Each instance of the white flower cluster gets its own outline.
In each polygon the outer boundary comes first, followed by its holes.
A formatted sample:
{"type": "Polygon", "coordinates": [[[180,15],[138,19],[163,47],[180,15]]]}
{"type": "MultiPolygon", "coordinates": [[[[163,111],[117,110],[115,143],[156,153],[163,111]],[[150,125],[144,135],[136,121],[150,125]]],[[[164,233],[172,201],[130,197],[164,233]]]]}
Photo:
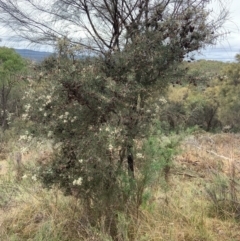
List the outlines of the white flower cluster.
{"type": "Polygon", "coordinates": [[[39,108],[39,111],[42,111],[46,106],[52,102],[52,97],[49,93],[48,95],[41,95],[35,100],[40,102],[42,103],[42,107],[39,108]]]}
{"type": "Polygon", "coordinates": [[[77,116],[71,117],[69,113],[70,112],[65,112],[65,113],[59,116],[58,118],[63,121],[63,123],[71,122],[72,123],[76,121],[77,120],[77,116]]]}
{"type": "Polygon", "coordinates": [[[110,103],[110,99],[103,95],[100,95],[101,100],[105,102],[106,103],[110,103]]]}
{"type": "Polygon", "coordinates": [[[38,176],[34,175],[30,178],[34,181],[37,181],[37,177],[38,176]]]}
{"type": "Polygon", "coordinates": [[[7,118],[6,119],[8,122],[9,125],[12,118],[14,115],[14,113],[11,113],[6,110],[7,114],[7,118]]]}
{"type": "Polygon", "coordinates": [[[160,109],[160,107],[156,102],[155,107],[155,112],[158,113],[159,113],[160,109]]]}
{"type": "Polygon", "coordinates": [[[32,106],[28,103],[29,104],[24,105],[25,112],[29,112],[29,111],[31,107],[32,106]]]}
{"type": "Polygon", "coordinates": [[[23,120],[27,120],[29,117],[28,113],[30,112],[31,106],[30,104],[25,104],[27,105],[23,105],[25,106],[23,107],[25,111],[25,112],[26,113],[22,114],[22,118],[23,120]]]}
{"type": "MultiPolygon", "coordinates": [[[[85,67],[82,69],[82,78],[83,76],[82,81],[86,81],[85,80],[84,78],[88,75],[90,75],[94,74],[95,71],[93,70],[95,70],[93,65],[89,65],[85,67]]],[[[98,76],[97,77],[98,79],[98,76]]]]}
{"type": "Polygon", "coordinates": [[[32,140],[33,136],[30,134],[29,133],[27,130],[24,135],[20,135],[19,141],[23,141],[21,140],[28,142],[30,142],[32,140]]]}
{"type": "Polygon", "coordinates": [[[167,102],[167,100],[163,97],[161,97],[161,99],[160,97],[158,101],[162,104],[166,104],[167,102]]]}
{"type": "Polygon", "coordinates": [[[47,135],[49,138],[53,136],[53,131],[49,131],[47,135]]]}
{"type": "Polygon", "coordinates": [[[27,120],[29,116],[26,112],[25,114],[22,114],[22,118],[23,120],[27,120]]]}
{"type": "MultiPolygon", "coordinates": [[[[108,136],[109,143],[108,148],[109,151],[117,150],[119,148],[116,145],[115,141],[118,140],[119,137],[121,137],[122,128],[118,127],[112,128],[109,126],[104,126],[100,128],[99,127],[99,131],[105,133],[103,134],[107,134],[108,136]]],[[[124,140],[121,141],[124,142],[124,140]]]]}
{"type": "MultiPolygon", "coordinates": [[[[37,176],[35,174],[30,178],[34,181],[37,181],[37,176]]],[[[25,173],[22,177],[22,179],[27,179],[28,177],[27,173],[26,175],[25,173]]]]}
{"type": "Polygon", "coordinates": [[[123,130],[121,128],[117,128],[115,127],[114,129],[110,129],[107,125],[105,128],[100,128],[99,130],[100,132],[103,131],[109,132],[109,134],[114,135],[120,134],[119,133],[123,130]]]}
{"type": "Polygon", "coordinates": [[[22,179],[26,179],[28,177],[25,173],[22,177],[22,179]]]}
{"type": "Polygon", "coordinates": [[[27,92],[26,90],[23,97],[22,98],[23,100],[30,97],[30,99],[35,92],[36,91],[32,88],[28,88],[27,92]]]}
{"type": "Polygon", "coordinates": [[[52,98],[51,95],[47,95],[46,98],[46,105],[52,102],[52,98]]]}
{"type": "Polygon", "coordinates": [[[116,83],[113,79],[109,78],[106,79],[107,84],[106,82],[106,87],[112,90],[115,90],[116,88],[116,83]]]}
{"type": "Polygon", "coordinates": [[[113,149],[113,145],[111,144],[109,144],[108,148],[111,152],[113,149]]]}
{"type": "Polygon", "coordinates": [[[137,153],[136,156],[138,159],[143,159],[144,157],[142,153],[137,153]]]}
{"type": "Polygon", "coordinates": [[[73,181],[73,185],[81,186],[82,182],[82,177],[77,178],[79,179],[73,181]]]}

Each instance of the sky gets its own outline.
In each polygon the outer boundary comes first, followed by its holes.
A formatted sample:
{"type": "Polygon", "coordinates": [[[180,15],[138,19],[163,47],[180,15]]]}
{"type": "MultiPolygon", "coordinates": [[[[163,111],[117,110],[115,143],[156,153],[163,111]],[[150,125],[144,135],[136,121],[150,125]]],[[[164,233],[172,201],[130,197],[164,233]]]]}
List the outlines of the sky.
{"type": "MultiPolygon", "coordinates": [[[[223,31],[229,33],[219,40],[216,45],[207,48],[202,50],[200,54],[196,54],[194,58],[198,59],[215,60],[227,62],[230,61],[230,62],[234,61],[234,58],[237,53],[240,53],[240,0],[222,0],[229,10],[230,13],[228,19],[224,25],[223,31]]],[[[0,42],[0,46],[4,46],[9,47],[20,49],[24,48],[28,49],[32,49],[40,51],[50,51],[51,49],[45,46],[35,45],[31,45],[24,41],[19,41],[19,38],[13,38],[10,40],[4,36],[8,36],[9,30],[4,33],[0,32],[2,41],[0,42]]],[[[211,7],[209,8],[217,11],[217,5],[213,2],[211,7]]]]}
{"type": "Polygon", "coordinates": [[[226,2],[230,13],[228,19],[224,25],[224,30],[222,31],[230,32],[225,36],[214,46],[209,47],[203,50],[202,49],[202,54],[197,55],[197,59],[218,60],[226,62],[230,61],[231,62],[235,60],[235,55],[239,53],[240,53],[240,0],[224,0],[225,4],[226,2]]]}

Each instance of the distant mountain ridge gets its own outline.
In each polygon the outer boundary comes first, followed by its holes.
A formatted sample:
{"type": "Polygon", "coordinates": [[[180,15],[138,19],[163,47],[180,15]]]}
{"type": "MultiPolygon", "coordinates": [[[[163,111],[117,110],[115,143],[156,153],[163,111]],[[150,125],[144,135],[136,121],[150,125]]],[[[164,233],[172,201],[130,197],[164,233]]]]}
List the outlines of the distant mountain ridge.
{"type": "Polygon", "coordinates": [[[26,49],[16,49],[14,50],[24,58],[29,59],[36,62],[40,62],[44,60],[46,58],[53,54],[52,52],[38,51],[26,49]]]}
{"type": "MultiPolygon", "coordinates": [[[[51,52],[45,51],[39,51],[27,49],[16,49],[14,50],[24,58],[29,59],[36,62],[40,62],[51,55],[55,53],[51,52]]],[[[226,56],[220,57],[219,54],[221,51],[217,49],[211,52],[217,55],[213,57],[215,58],[208,58],[207,56],[209,55],[209,51],[206,51],[204,56],[204,54],[197,56],[196,55],[196,60],[200,59],[213,60],[227,62],[234,62],[235,60],[233,56],[232,57],[226,56]]],[[[84,55],[79,55],[80,60],[81,59],[84,58],[84,55]]]]}

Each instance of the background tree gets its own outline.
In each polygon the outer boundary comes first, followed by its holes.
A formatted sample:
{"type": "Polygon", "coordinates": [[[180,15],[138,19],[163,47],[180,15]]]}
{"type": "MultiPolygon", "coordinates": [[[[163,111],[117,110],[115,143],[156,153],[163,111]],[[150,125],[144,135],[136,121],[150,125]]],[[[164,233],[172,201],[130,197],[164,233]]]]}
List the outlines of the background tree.
{"type": "Polygon", "coordinates": [[[12,115],[17,113],[20,106],[18,106],[19,104],[18,94],[13,90],[18,86],[19,88],[21,82],[20,75],[22,71],[26,65],[25,61],[13,50],[5,47],[1,47],[0,50],[0,97],[1,111],[0,120],[3,131],[7,128],[8,124],[7,119],[12,115]]]}
{"type": "Polygon", "coordinates": [[[219,93],[219,104],[220,102],[219,116],[224,126],[228,126],[235,131],[240,129],[239,121],[240,115],[239,110],[240,106],[240,102],[238,97],[240,93],[240,64],[238,60],[239,54],[237,54],[236,57],[237,63],[230,63],[224,68],[223,69],[218,81],[219,81],[220,88],[219,93]]]}
{"type": "Polygon", "coordinates": [[[240,54],[237,54],[235,57],[236,60],[239,64],[240,60],[240,54]]]}

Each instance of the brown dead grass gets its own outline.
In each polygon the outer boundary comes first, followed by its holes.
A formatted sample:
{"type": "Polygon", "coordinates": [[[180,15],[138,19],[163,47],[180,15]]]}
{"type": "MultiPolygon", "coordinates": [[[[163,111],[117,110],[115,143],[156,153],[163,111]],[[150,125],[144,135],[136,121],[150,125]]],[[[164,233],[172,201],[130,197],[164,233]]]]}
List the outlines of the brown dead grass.
{"type": "Polygon", "coordinates": [[[220,134],[203,134],[189,137],[184,141],[182,145],[183,153],[176,158],[176,163],[189,170],[195,171],[205,176],[212,171],[217,171],[225,173],[226,175],[230,175],[234,167],[235,172],[238,177],[240,176],[240,134],[222,133],[220,134]]]}
{"type": "Polygon", "coordinates": [[[1,160],[0,163],[0,176],[6,174],[8,169],[8,164],[6,160],[1,160]]]}

